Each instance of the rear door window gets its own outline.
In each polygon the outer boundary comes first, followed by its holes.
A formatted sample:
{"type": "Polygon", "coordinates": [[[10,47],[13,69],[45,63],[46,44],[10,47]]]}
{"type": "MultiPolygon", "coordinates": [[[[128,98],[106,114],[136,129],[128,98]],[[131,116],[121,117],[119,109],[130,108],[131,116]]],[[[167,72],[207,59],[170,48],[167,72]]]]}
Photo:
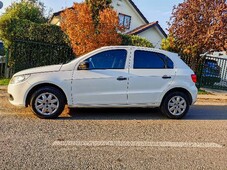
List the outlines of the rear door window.
{"type": "Polygon", "coordinates": [[[158,53],[154,52],[147,51],[137,50],[134,55],[134,64],[133,68],[136,69],[157,69],[174,68],[173,63],[168,57],[163,54],[158,53]]]}

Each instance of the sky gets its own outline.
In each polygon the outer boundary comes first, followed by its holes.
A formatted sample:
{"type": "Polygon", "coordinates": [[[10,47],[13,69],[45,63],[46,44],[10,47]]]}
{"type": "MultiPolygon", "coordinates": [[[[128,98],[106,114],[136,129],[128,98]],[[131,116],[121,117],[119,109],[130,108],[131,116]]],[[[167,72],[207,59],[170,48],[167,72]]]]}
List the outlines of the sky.
{"type": "MultiPolygon", "coordinates": [[[[185,0],[133,0],[133,1],[144,15],[148,20],[149,22],[158,21],[162,28],[167,32],[166,29],[168,27],[167,22],[168,21],[170,20],[172,10],[174,5],[178,5],[178,4],[183,2],[185,0]]],[[[48,9],[50,8],[54,11],[52,12],[56,12],[65,8],[65,7],[69,7],[73,5],[73,2],[81,2],[84,0],[41,0],[45,5],[47,8],[48,9]]],[[[4,13],[5,8],[9,6],[12,2],[16,1],[20,1],[18,0],[0,0],[1,1],[3,2],[3,7],[4,8],[0,9],[0,14],[4,13]]]]}

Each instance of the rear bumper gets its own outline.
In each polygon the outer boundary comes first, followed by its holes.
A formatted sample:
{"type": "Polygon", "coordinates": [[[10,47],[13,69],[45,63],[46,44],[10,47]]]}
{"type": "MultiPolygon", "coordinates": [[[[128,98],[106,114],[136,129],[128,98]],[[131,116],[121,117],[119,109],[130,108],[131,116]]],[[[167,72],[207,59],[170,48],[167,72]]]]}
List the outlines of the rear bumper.
{"type": "Polygon", "coordinates": [[[191,105],[195,104],[195,103],[197,100],[198,90],[196,86],[192,88],[191,89],[190,93],[192,98],[192,102],[191,105]]]}

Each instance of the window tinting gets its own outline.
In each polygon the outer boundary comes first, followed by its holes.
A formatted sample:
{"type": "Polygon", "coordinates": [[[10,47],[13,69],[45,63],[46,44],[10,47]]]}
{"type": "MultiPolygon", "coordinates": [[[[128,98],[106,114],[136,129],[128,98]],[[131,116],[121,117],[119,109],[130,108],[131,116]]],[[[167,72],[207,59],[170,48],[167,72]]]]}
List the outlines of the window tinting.
{"type": "Polygon", "coordinates": [[[135,50],[134,61],[134,68],[137,69],[158,69],[169,68],[173,68],[173,63],[169,58],[162,54],[153,52],[137,50],[136,52],[135,50]]]}
{"type": "Polygon", "coordinates": [[[174,68],[174,64],[172,60],[167,57],[166,56],[167,60],[167,68],[172,69],[174,68]]]}
{"type": "Polygon", "coordinates": [[[134,60],[134,68],[137,69],[156,69],[165,68],[165,64],[164,60],[155,53],[146,51],[141,51],[137,50],[135,53],[134,60]]]}
{"type": "Polygon", "coordinates": [[[174,67],[173,61],[169,58],[163,54],[159,53],[155,53],[158,55],[166,62],[166,68],[173,69],[174,67]]]}
{"type": "Polygon", "coordinates": [[[110,50],[108,51],[102,52],[95,55],[85,60],[85,61],[89,63],[89,68],[90,70],[99,69],[124,69],[125,67],[126,60],[127,56],[127,51],[125,50],[110,50]]]}

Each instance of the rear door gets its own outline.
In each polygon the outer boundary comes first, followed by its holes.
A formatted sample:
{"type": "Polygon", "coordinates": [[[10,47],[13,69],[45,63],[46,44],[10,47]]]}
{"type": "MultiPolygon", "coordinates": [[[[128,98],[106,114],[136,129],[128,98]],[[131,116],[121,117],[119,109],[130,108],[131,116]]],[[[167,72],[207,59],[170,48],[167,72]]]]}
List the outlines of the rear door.
{"type": "Polygon", "coordinates": [[[132,57],[132,62],[129,73],[129,84],[128,99],[128,103],[131,105],[135,104],[138,105],[138,104],[145,105],[153,105],[158,102],[158,100],[163,91],[170,85],[175,77],[175,72],[173,63],[168,57],[163,54],[151,51],[135,50],[134,53],[134,57],[132,57]]]}

